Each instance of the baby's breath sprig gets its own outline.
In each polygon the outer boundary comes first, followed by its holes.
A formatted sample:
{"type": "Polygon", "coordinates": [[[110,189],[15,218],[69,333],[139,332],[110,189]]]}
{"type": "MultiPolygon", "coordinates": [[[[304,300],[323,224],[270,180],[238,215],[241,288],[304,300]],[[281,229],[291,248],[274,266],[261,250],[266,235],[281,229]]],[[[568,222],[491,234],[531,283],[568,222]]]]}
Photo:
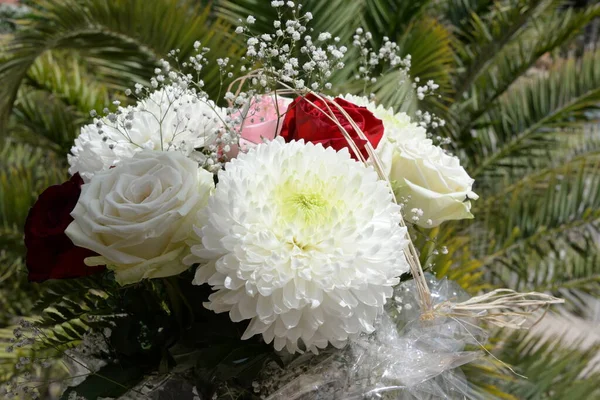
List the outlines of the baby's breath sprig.
{"type": "Polygon", "coordinates": [[[270,5],[276,9],[278,17],[273,23],[273,33],[253,34],[252,26],[256,19],[252,16],[248,16],[245,21],[240,20],[240,25],[236,29],[236,33],[244,36],[247,48],[240,71],[244,73],[251,71],[259,71],[250,82],[259,93],[271,92],[279,88],[278,81],[284,82],[299,91],[310,89],[314,91],[320,91],[329,89],[333,86],[329,81],[334,71],[343,68],[345,64],[342,60],[347,50],[345,46],[338,46],[340,39],[332,36],[329,32],[320,32],[315,39],[309,32],[308,23],[314,18],[310,12],[301,13],[302,5],[292,2],[272,1],[270,5]]]}
{"type": "Polygon", "coordinates": [[[433,113],[426,111],[417,110],[415,113],[417,123],[428,131],[428,138],[434,139],[442,145],[450,143],[449,139],[444,139],[439,136],[434,137],[431,131],[445,126],[446,121],[433,113]]]}
{"type": "Polygon", "coordinates": [[[411,58],[410,54],[403,58],[399,55],[400,49],[397,43],[391,41],[387,36],[383,38],[383,44],[377,51],[371,47],[372,34],[359,27],[356,31],[353,37],[353,45],[359,50],[359,67],[354,79],[363,81],[363,94],[367,95],[371,95],[367,89],[369,84],[373,84],[377,82],[376,72],[381,75],[394,71],[398,71],[403,78],[397,83],[401,86],[405,81],[410,76],[411,58]]]}

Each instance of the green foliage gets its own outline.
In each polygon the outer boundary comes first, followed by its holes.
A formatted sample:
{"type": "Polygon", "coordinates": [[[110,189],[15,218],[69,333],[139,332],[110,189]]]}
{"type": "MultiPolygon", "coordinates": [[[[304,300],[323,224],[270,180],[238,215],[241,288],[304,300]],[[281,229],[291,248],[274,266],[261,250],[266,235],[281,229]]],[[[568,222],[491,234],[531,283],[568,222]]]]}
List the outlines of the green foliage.
{"type": "Polygon", "coordinates": [[[79,132],[79,126],[89,122],[89,111],[94,109],[100,110],[108,104],[109,100],[106,87],[98,83],[82,65],[80,59],[59,51],[56,55],[50,51],[43,54],[32,66],[24,82],[19,91],[13,110],[9,127],[8,134],[30,144],[51,149],[57,153],[63,162],[75,139],[79,132]]]}
{"type": "Polygon", "coordinates": [[[488,67],[477,77],[466,91],[469,101],[465,102],[466,107],[463,111],[468,117],[462,121],[463,125],[461,135],[467,134],[469,129],[477,123],[478,119],[494,106],[494,101],[507,91],[515,81],[523,75],[543,56],[575,38],[579,31],[592,20],[600,15],[600,5],[595,5],[578,12],[570,9],[560,13],[552,8],[541,16],[530,21],[528,27],[522,34],[523,40],[517,40],[508,44],[499,52],[495,54],[488,67]]]}
{"type": "Polygon", "coordinates": [[[580,343],[566,344],[564,338],[553,338],[544,340],[521,333],[517,333],[506,338],[499,351],[497,357],[507,363],[516,367],[516,371],[528,379],[513,376],[502,383],[504,390],[515,398],[531,400],[546,399],[562,400],[579,399],[594,399],[600,397],[600,387],[596,384],[600,378],[600,374],[594,367],[587,362],[600,352],[600,345],[595,345],[584,350],[579,349],[580,343]]]}
{"type": "MultiPolygon", "coordinates": [[[[0,115],[7,119],[22,82],[35,61],[47,51],[60,49],[74,52],[83,58],[91,73],[102,78],[109,87],[123,89],[131,86],[133,82],[148,82],[159,59],[165,58],[170,50],[179,48],[178,58],[183,61],[192,53],[194,40],[202,39],[203,45],[213,49],[212,58],[235,55],[237,45],[223,33],[229,31],[223,21],[212,19],[209,7],[195,7],[192,1],[159,0],[149,3],[143,0],[120,1],[94,0],[56,2],[40,0],[31,18],[19,21],[23,28],[17,31],[4,50],[5,60],[0,66],[0,79],[6,83],[0,98],[0,115]]],[[[218,68],[205,71],[206,90],[215,95],[219,88],[218,68]]]]}
{"type": "Polygon", "coordinates": [[[478,177],[484,174],[496,174],[508,170],[512,172],[527,165],[534,157],[542,157],[546,158],[560,134],[566,128],[579,128],[595,119],[589,112],[596,109],[600,96],[600,70],[597,66],[600,61],[600,52],[588,52],[579,60],[569,60],[561,63],[545,77],[537,77],[530,80],[523,80],[498,101],[497,106],[488,112],[480,129],[475,130],[475,136],[479,139],[474,145],[476,151],[473,160],[472,176],[478,177]]]}
{"type": "MultiPolygon", "coordinates": [[[[333,0],[325,2],[317,0],[308,0],[302,2],[304,12],[310,11],[313,15],[313,20],[311,24],[316,30],[320,29],[322,32],[324,27],[334,36],[339,36],[344,39],[349,39],[353,32],[350,28],[355,28],[356,16],[360,14],[363,5],[363,1],[358,1],[348,2],[344,0],[333,0]],[[343,13],[337,12],[343,8],[343,13]]],[[[267,32],[272,30],[272,21],[277,20],[277,10],[271,7],[269,2],[258,0],[217,0],[215,3],[215,9],[217,14],[234,26],[239,25],[239,19],[245,20],[248,15],[254,16],[257,20],[254,26],[258,32],[267,32]]]]}
{"type": "MultiPolygon", "coordinates": [[[[39,300],[32,306],[41,316],[34,319],[36,326],[36,333],[28,332],[25,336],[37,338],[34,344],[17,348],[11,353],[6,352],[6,348],[11,344],[7,341],[14,337],[13,330],[15,326],[10,326],[2,330],[0,345],[5,351],[0,351],[0,377],[4,377],[25,372],[32,371],[33,365],[19,371],[14,366],[19,357],[31,357],[35,359],[52,359],[56,357],[60,358],[64,351],[79,344],[84,335],[92,329],[99,329],[109,326],[115,318],[114,313],[119,310],[114,303],[114,294],[103,289],[106,285],[96,277],[75,280],[53,281],[46,283],[39,292],[39,300]]],[[[38,289],[39,284],[28,284],[29,291],[38,289]]]]}
{"type": "MultiPolygon", "coordinates": [[[[16,143],[10,139],[0,143],[0,228],[6,232],[15,232],[13,236],[18,236],[20,242],[20,233],[30,206],[41,191],[52,184],[62,181],[63,172],[51,167],[55,166],[55,158],[50,154],[46,153],[40,148],[33,148],[29,146],[16,143]]],[[[17,247],[20,253],[22,247],[17,247]]],[[[14,244],[22,246],[19,242],[14,244]]],[[[3,235],[3,239],[7,237],[3,235]]]]}
{"type": "Polygon", "coordinates": [[[522,290],[548,291],[558,295],[582,290],[595,296],[599,295],[600,270],[597,258],[598,246],[597,239],[600,223],[599,159],[588,156],[529,180],[517,183],[505,197],[489,198],[480,214],[481,223],[474,229],[486,233],[473,245],[479,247],[478,258],[481,264],[490,271],[489,277],[492,283],[522,290]],[[501,220],[493,210],[505,210],[501,220]]]}
{"type": "Polygon", "coordinates": [[[24,270],[23,262],[22,258],[12,256],[3,251],[0,255],[0,265],[2,265],[2,272],[0,276],[0,308],[2,312],[0,315],[0,327],[10,324],[12,317],[22,315],[30,315],[35,299],[38,295],[38,289],[28,284],[24,270]]]}
{"type": "Polygon", "coordinates": [[[23,228],[29,208],[40,192],[48,186],[62,181],[63,170],[56,168],[56,159],[39,148],[37,148],[7,140],[0,143],[0,267],[0,310],[0,327],[8,323],[13,316],[29,315],[31,308],[37,297],[38,290],[27,283],[24,262],[23,228]]]}
{"type": "Polygon", "coordinates": [[[456,47],[459,62],[456,91],[456,98],[460,99],[477,78],[491,66],[493,60],[500,51],[523,31],[530,20],[544,10],[553,1],[543,0],[510,0],[506,2],[497,2],[486,14],[470,13],[468,23],[461,33],[463,38],[463,42],[457,42],[456,47]]]}
{"type": "Polygon", "coordinates": [[[27,7],[16,4],[0,3],[0,35],[14,32],[16,27],[13,20],[24,17],[29,11],[27,7]]]}
{"type": "Polygon", "coordinates": [[[434,112],[441,115],[445,115],[447,111],[444,101],[450,97],[451,91],[451,71],[454,65],[451,44],[452,39],[449,29],[433,18],[425,16],[413,19],[402,34],[395,34],[391,31],[391,37],[400,45],[403,55],[411,54],[411,76],[419,77],[422,82],[433,80],[441,87],[437,93],[440,97],[428,97],[418,104],[412,88],[406,87],[398,88],[398,82],[405,78],[398,72],[392,71],[378,78],[377,82],[372,86],[379,102],[411,114],[418,108],[424,111],[434,112]],[[410,89],[409,95],[405,92],[410,89]]]}
{"type": "MultiPolygon", "coordinates": [[[[440,85],[440,94],[444,97],[449,96],[450,82],[450,73],[453,56],[451,45],[451,35],[447,28],[436,19],[425,14],[430,1],[402,2],[390,0],[358,0],[354,1],[340,0],[326,1],[308,0],[302,2],[304,10],[312,12],[314,18],[309,25],[317,32],[327,31],[349,44],[357,28],[364,27],[376,33],[372,41],[373,47],[378,49],[384,35],[401,45],[402,55],[412,54],[411,72],[412,76],[419,76],[422,81],[433,79],[440,85]]],[[[253,27],[259,33],[272,31],[272,22],[277,16],[277,12],[266,2],[258,0],[219,0],[214,3],[218,15],[235,25],[239,19],[244,19],[250,14],[258,19],[253,27]]],[[[380,103],[396,108],[414,112],[417,106],[416,99],[409,90],[409,84],[399,90],[398,81],[407,79],[394,70],[379,77],[374,89],[380,103]]],[[[337,73],[331,79],[336,92],[362,93],[363,83],[355,82],[353,74],[355,63],[358,56],[354,48],[350,46],[345,69],[337,73]]],[[[438,111],[444,108],[435,98],[427,98],[419,107],[426,110],[438,111]]]]}

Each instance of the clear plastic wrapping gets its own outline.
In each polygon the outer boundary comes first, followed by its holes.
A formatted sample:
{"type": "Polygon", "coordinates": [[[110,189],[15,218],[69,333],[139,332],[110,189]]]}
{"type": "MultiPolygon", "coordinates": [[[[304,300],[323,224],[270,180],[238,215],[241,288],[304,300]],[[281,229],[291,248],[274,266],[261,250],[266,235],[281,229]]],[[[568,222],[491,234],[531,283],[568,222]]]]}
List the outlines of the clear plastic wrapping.
{"type": "MultiPolygon", "coordinates": [[[[290,381],[268,396],[268,400],[347,399],[381,398],[388,399],[473,399],[478,397],[469,387],[459,367],[480,358],[483,353],[477,350],[487,339],[485,332],[469,321],[437,315],[431,320],[422,319],[416,294],[414,281],[408,281],[398,286],[378,324],[376,332],[370,335],[363,335],[353,341],[343,350],[335,352],[290,381]],[[473,345],[474,351],[466,350],[468,345],[473,345]]],[[[439,281],[429,273],[426,277],[432,293],[434,305],[450,301],[455,302],[466,300],[469,296],[455,283],[444,279],[439,281]]]]}

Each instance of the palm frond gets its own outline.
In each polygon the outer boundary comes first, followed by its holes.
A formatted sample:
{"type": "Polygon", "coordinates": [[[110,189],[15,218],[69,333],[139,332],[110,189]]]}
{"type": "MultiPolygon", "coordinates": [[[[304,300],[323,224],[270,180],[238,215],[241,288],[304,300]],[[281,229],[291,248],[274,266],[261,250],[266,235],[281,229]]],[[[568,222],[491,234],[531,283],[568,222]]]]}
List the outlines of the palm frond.
{"type": "Polygon", "coordinates": [[[474,131],[475,138],[473,142],[471,163],[476,167],[471,169],[472,176],[477,177],[483,174],[502,174],[506,167],[512,168],[526,165],[536,157],[547,157],[548,147],[556,144],[556,133],[565,128],[580,127],[595,117],[589,112],[595,110],[600,99],[600,52],[588,52],[579,60],[565,60],[549,73],[549,77],[537,77],[530,80],[524,79],[520,85],[514,87],[501,98],[497,107],[486,114],[485,121],[480,128],[474,131]]]}
{"type": "Polygon", "coordinates": [[[25,269],[23,259],[14,255],[4,251],[0,251],[0,307],[3,311],[0,314],[0,328],[9,325],[14,318],[20,316],[30,315],[32,309],[35,302],[39,295],[38,288],[32,286],[27,282],[25,269]]]}
{"type": "Polygon", "coordinates": [[[63,171],[51,154],[40,149],[33,149],[29,146],[11,141],[2,141],[0,146],[0,310],[0,327],[6,324],[15,316],[28,315],[38,295],[38,290],[27,283],[24,261],[25,248],[23,242],[23,228],[27,214],[39,193],[49,186],[63,180],[63,171]]]}
{"type": "Polygon", "coordinates": [[[57,52],[47,51],[31,66],[24,83],[33,89],[47,91],[67,105],[71,106],[87,115],[90,110],[100,110],[109,103],[108,91],[102,82],[93,77],[85,67],[84,61],[68,52],[57,52]]]}
{"type": "Polygon", "coordinates": [[[513,167],[507,170],[503,179],[491,179],[478,186],[478,192],[483,195],[482,201],[475,202],[475,213],[485,209],[517,190],[521,190],[524,186],[543,187],[550,176],[554,175],[560,180],[576,179],[581,167],[585,169],[584,173],[589,174],[594,171],[600,158],[600,128],[592,125],[579,129],[566,129],[561,132],[557,132],[554,138],[557,144],[555,149],[547,152],[547,157],[532,158],[529,163],[513,167]]]}
{"type": "MultiPolygon", "coordinates": [[[[475,235],[479,234],[479,239],[471,241],[472,249],[483,267],[488,271],[487,275],[491,283],[520,290],[532,290],[574,295],[580,292],[596,296],[600,295],[600,266],[597,255],[600,248],[597,240],[600,229],[600,159],[591,157],[567,165],[559,170],[541,175],[538,180],[512,188],[511,193],[481,207],[479,216],[481,224],[474,224],[472,228],[475,235]]],[[[572,303],[571,308],[581,313],[582,309],[572,303]]]]}
{"type": "MultiPolygon", "coordinates": [[[[21,21],[22,27],[5,47],[6,59],[0,66],[0,78],[7,83],[2,94],[1,111],[5,121],[22,81],[37,58],[47,50],[65,49],[75,51],[85,59],[91,72],[102,77],[104,81],[121,90],[137,81],[148,82],[159,59],[166,57],[170,50],[179,49],[178,58],[183,61],[192,53],[194,40],[203,39],[203,44],[214,49],[210,57],[229,56],[236,54],[237,45],[226,36],[227,26],[220,20],[212,20],[210,7],[197,8],[192,1],[158,0],[151,3],[141,0],[124,1],[88,0],[80,1],[68,0],[63,2],[41,1],[37,4],[34,17],[21,21]]],[[[216,65],[212,71],[205,72],[206,90],[216,92],[219,88],[219,80],[214,78],[218,72],[216,65]]]]}
{"type": "Polygon", "coordinates": [[[591,20],[600,16],[600,3],[579,11],[571,9],[560,11],[554,8],[540,16],[531,20],[527,29],[520,35],[519,39],[505,46],[490,62],[488,67],[474,80],[469,92],[468,101],[457,104],[461,107],[455,111],[462,117],[463,125],[457,139],[469,136],[471,128],[478,123],[478,118],[495,105],[494,101],[502,95],[509,87],[532,67],[540,57],[564,45],[577,36],[591,20]]]}
{"type": "Polygon", "coordinates": [[[393,0],[377,0],[373,1],[365,1],[362,16],[362,25],[368,30],[373,33],[378,32],[376,41],[380,41],[383,36],[396,37],[398,32],[411,32],[411,25],[416,23],[422,18],[433,1],[429,0],[419,1],[400,2],[393,0]]]}
{"type": "Polygon", "coordinates": [[[78,60],[66,54],[58,60],[51,52],[45,52],[32,66],[19,91],[7,129],[6,135],[35,146],[41,146],[49,150],[53,150],[64,157],[69,151],[81,125],[89,121],[89,111],[93,109],[101,109],[108,104],[108,94],[106,88],[92,78],[82,67],[78,60]]]}
{"type": "MultiPolygon", "coordinates": [[[[596,160],[592,166],[583,160],[580,165],[570,165],[563,170],[564,174],[551,174],[543,181],[538,181],[535,186],[526,185],[514,190],[511,195],[488,206],[487,210],[482,210],[480,217],[494,238],[494,242],[488,242],[487,249],[497,250],[486,254],[486,260],[490,261],[509,253],[523,244],[524,240],[535,242],[546,237],[557,239],[564,235],[575,244],[575,238],[570,230],[578,230],[579,228],[592,229],[589,233],[593,233],[600,217],[599,210],[600,197],[599,182],[600,163],[596,160]],[[504,215],[498,215],[497,210],[505,210],[504,215]]],[[[540,255],[547,254],[543,251],[540,255]]]]}
{"type": "Polygon", "coordinates": [[[6,247],[9,251],[20,251],[22,236],[21,230],[30,207],[42,190],[51,185],[63,181],[63,172],[56,167],[58,164],[53,156],[40,149],[35,149],[9,140],[1,143],[0,152],[0,228],[11,237],[18,235],[18,242],[6,247]]]}
{"type": "Polygon", "coordinates": [[[462,36],[462,33],[467,33],[469,25],[472,19],[472,15],[485,15],[489,14],[493,7],[495,2],[492,0],[447,0],[438,2],[433,5],[439,18],[451,26],[455,33],[456,40],[464,40],[466,42],[469,38],[462,36]]]}
{"type": "MultiPolygon", "coordinates": [[[[497,357],[515,368],[516,372],[528,378],[525,379],[509,374],[501,376],[491,374],[487,375],[466,372],[471,381],[486,385],[494,385],[517,399],[530,400],[550,399],[555,400],[592,399],[600,397],[600,387],[596,384],[600,378],[597,366],[591,365],[589,361],[595,357],[600,350],[600,345],[596,345],[583,349],[580,342],[569,343],[564,337],[542,338],[522,332],[517,332],[504,339],[498,350],[494,352],[497,357]]],[[[471,372],[478,372],[475,368],[471,372]]]]}
{"type": "Polygon", "coordinates": [[[500,51],[524,30],[531,18],[541,13],[555,2],[554,0],[512,0],[507,2],[500,2],[495,4],[491,11],[483,15],[471,13],[469,24],[467,29],[461,33],[463,38],[468,39],[463,43],[456,43],[457,52],[460,63],[456,80],[457,84],[455,95],[456,100],[461,99],[475,81],[489,66],[496,55],[500,51]]]}
{"type": "MultiPolygon", "coordinates": [[[[304,10],[313,14],[313,19],[309,25],[318,32],[329,32],[334,36],[338,36],[343,40],[347,40],[360,25],[360,19],[356,18],[361,14],[366,2],[361,0],[349,2],[342,0],[321,1],[317,0],[305,0],[301,2],[304,10]]],[[[256,22],[252,28],[258,32],[263,33],[273,31],[272,21],[280,19],[278,14],[285,10],[285,5],[281,10],[271,7],[270,2],[258,0],[216,0],[215,5],[216,14],[232,24],[239,24],[239,20],[245,20],[250,14],[256,18],[256,22]]]]}
{"type": "Polygon", "coordinates": [[[76,109],[65,104],[49,92],[32,89],[26,86],[22,86],[13,110],[8,131],[10,136],[32,146],[45,148],[65,158],[81,125],[88,121],[89,117],[76,109]]]}

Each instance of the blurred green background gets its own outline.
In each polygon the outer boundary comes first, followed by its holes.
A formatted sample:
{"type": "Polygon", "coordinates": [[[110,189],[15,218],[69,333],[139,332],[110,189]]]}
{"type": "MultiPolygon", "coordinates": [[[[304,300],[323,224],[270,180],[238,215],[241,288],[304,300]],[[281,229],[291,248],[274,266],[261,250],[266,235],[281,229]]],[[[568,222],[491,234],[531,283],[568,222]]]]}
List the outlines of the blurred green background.
{"type": "MultiPolygon", "coordinates": [[[[485,398],[524,399],[600,399],[600,255],[600,132],[598,105],[600,101],[600,4],[594,1],[518,0],[303,0],[304,10],[313,12],[315,32],[327,31],[348,42],[359,25],[372,32],[375,48],[386,35],[401,46],[403,55],[412,54],[411,76],[439,83],[439,97],[409,98],[397,90],[398,75],[390,74],[376,82],[377,101],[400,110],[433,112],[447,121],[435,134],[452,139],[450,147],[476,182],[475,190],[481,197],[474,205],[475,221],[447,223],[420,236],[421,261],[440,276],[453,278],[472,294],[498,287],[553,293],[568,300],[530,332],[495,332],[487,348],[528,380],[499,369],[494,361],[465,368],[466,375],[485,398]],[[450,250],[448,254],[437,253],[432,239],[450,250]]],[[[81,125],[90,122],[89,110],[101,110],[114,99],[129,102],[122,92],[137,82],[147,84],[158,61],[174,48],[181,49],[180,60],[192,53],[194,40],[212,49],[208,58],[240,58],[242,43],[234,31],[238,18],[257,17],[256,30],[268,30],[275,14],[268,0],[30,0],[15,4],[0,4],[0,341],[8,341],[16,317],[29,316],[43,286],[28,283],[24,266],[23,224],[30,206],[45,187],[66,180],[66,156],[81,125]]],[[[355,91],[351,73],[344,70],[332,78],[335,92],[355,91]]],[[[15,356],[0,350],[0,382],[14,374],[15,356]]],[[[215,97],[219,86],[216,62],[205,71],[206,90],[215,97]]]]}

